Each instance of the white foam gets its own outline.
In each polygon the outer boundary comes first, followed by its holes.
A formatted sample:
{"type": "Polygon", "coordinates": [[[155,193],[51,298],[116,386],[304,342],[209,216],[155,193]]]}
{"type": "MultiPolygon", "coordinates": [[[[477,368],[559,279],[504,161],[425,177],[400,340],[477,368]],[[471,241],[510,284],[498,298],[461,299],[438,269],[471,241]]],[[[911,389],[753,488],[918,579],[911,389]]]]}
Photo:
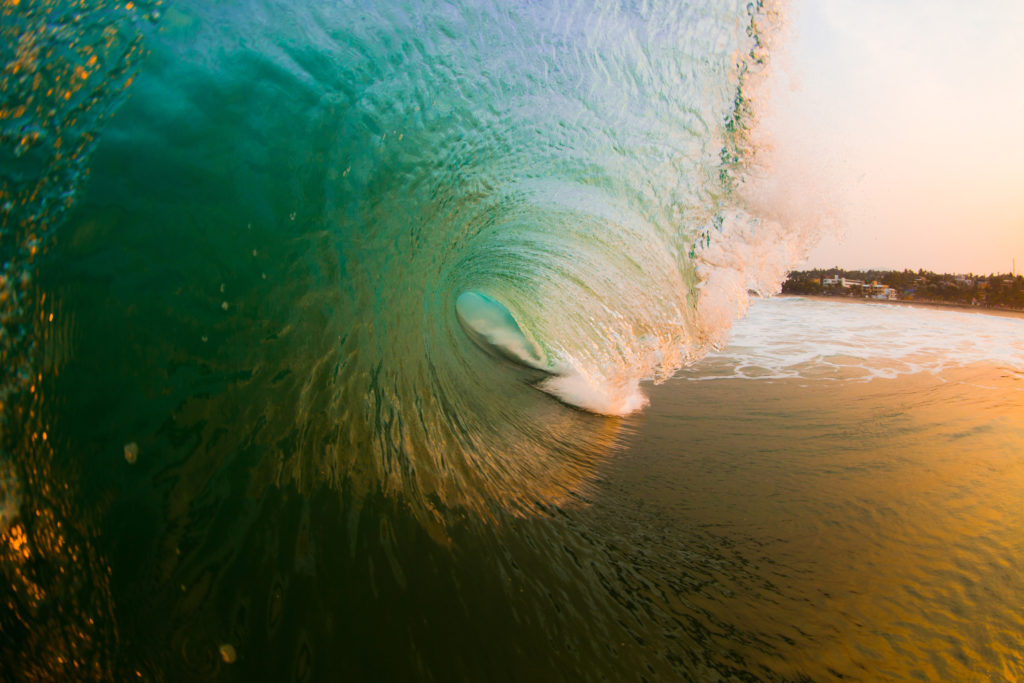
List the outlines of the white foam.
{"type": "Polygon", "coordinates": [[[539,388],[567,403],[595,413],[617,416],[626,415],[646,407],[649,401],[640,389],[639,382],[635,380],[616,385],[592,380],[582,373],[570,370],[564,374],[555,375],[538,384],[539,388]]]}
{"type": "Polygon", "coordinates": [[[922,372],[938,373],[946,369],[984,362],[1016,372],[1024,372],[1024,320],[956,310],[903,306],[880,303],[834,302],[785,297],[755,301],[747,317],[734,325],[731,343],[680,374],[689,380],[810,378],[866,381],[922,372]]]}

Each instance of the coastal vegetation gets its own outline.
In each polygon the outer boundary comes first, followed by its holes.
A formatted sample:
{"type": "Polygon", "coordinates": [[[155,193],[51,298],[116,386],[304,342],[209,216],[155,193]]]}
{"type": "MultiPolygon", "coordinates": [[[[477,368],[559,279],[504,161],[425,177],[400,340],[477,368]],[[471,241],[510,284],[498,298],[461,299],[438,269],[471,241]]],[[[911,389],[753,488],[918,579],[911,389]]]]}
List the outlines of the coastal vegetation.
{"type": "Polygon", "coordinates": [[[833,268],[792,271],[782,286],[782,292],[788,294],[858,297],[1019,310],[1024,310],[1024,276],[1011,274],[942,274],[924,270],[847,270],[833,268]]]}

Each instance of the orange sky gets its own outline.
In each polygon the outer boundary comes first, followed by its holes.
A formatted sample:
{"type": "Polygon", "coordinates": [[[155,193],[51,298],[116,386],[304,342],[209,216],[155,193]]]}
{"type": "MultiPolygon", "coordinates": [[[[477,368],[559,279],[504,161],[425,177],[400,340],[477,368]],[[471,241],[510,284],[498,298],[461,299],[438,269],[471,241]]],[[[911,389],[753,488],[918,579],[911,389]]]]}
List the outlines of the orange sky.
{"type": "Polygon", "coordinates": [[[775,140],[775,152],[790,166],[799,163],[814,182],[792,184],[792,192],[815,192],[842,223],[842,239],[827,234],[800,267],[921,268],[947,272],[1007,272],[1016,257],[1018,273],[1024,269],[1024,94],[1024,3],[1017,0],[978,0],[968,3],[934,0],[790,0],[788,32],[775,62],[778,78],[773,87],[774,103],[768,116],[775,140]]]}

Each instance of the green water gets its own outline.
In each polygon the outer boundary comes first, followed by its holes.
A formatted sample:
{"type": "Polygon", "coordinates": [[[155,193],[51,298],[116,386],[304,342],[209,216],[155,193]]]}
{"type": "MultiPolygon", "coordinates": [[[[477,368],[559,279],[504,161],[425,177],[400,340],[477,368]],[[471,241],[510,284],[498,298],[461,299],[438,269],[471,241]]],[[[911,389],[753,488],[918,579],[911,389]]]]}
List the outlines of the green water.
{"type": "MultiPolygon", "coordinates": [[[[276,2],[68,3],[26,0],[0,8],[3,33],[0,438],[0,680],[740,680],[848,677],[1011,678],[1021,675],[1018,605],[1020,377],[994,362],[849,386],[830,370],[818,380],[661,382],[721,341],[750,288],[776,287],[798,230],[765,223],[742,202],[753,107],[744,90],[762,67],[770,7],[731,2],[379,5],[276,2]],[[506,337],[474,329],[457,302],[481,302],[506,337]]],[[[801,324],[821,328],[829,316],[807,311],[801,324]]]]}

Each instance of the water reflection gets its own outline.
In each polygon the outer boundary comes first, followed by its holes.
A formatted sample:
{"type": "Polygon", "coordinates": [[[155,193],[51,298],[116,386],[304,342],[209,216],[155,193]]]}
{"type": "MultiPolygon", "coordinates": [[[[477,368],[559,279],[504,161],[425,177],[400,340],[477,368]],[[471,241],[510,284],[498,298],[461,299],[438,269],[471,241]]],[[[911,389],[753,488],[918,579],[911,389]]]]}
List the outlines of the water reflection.
{"type": "Polygon", "coordinates": [[[982,672],[1012,680],[1022,671],[1020,593],[1024,578],[1015,561],[1023,524],[1024,467],[1017,456],[1024,445],[1024,405],[1002,370],[983,364],[944,372],[870,382],[744,381],[703,382],[652,390],[652,409],[624,457],[615,461],[613,478],[627,495],[618,499],[616,510],[632,510],[631,499],[642,500],[652,512],[637,512],[630,524],[617,515],[603,515],[599,524],[610,533],[636,539],[657,520],[662,533],[636,549],[667,540],[680,556],[693,558],[701,547],[713,547],[702,570],[690,561],[665,562],[673,553],[631,553],[620,561],[629,566],[648,564],[649,596],[681,596],[712,639],[708,649],[731,654],[732,662],[770,678],[874,677],[967,680],[982,672]],[[690,579],[707,577],[685,593],[670,578],[681,565],[690,579]]]}

